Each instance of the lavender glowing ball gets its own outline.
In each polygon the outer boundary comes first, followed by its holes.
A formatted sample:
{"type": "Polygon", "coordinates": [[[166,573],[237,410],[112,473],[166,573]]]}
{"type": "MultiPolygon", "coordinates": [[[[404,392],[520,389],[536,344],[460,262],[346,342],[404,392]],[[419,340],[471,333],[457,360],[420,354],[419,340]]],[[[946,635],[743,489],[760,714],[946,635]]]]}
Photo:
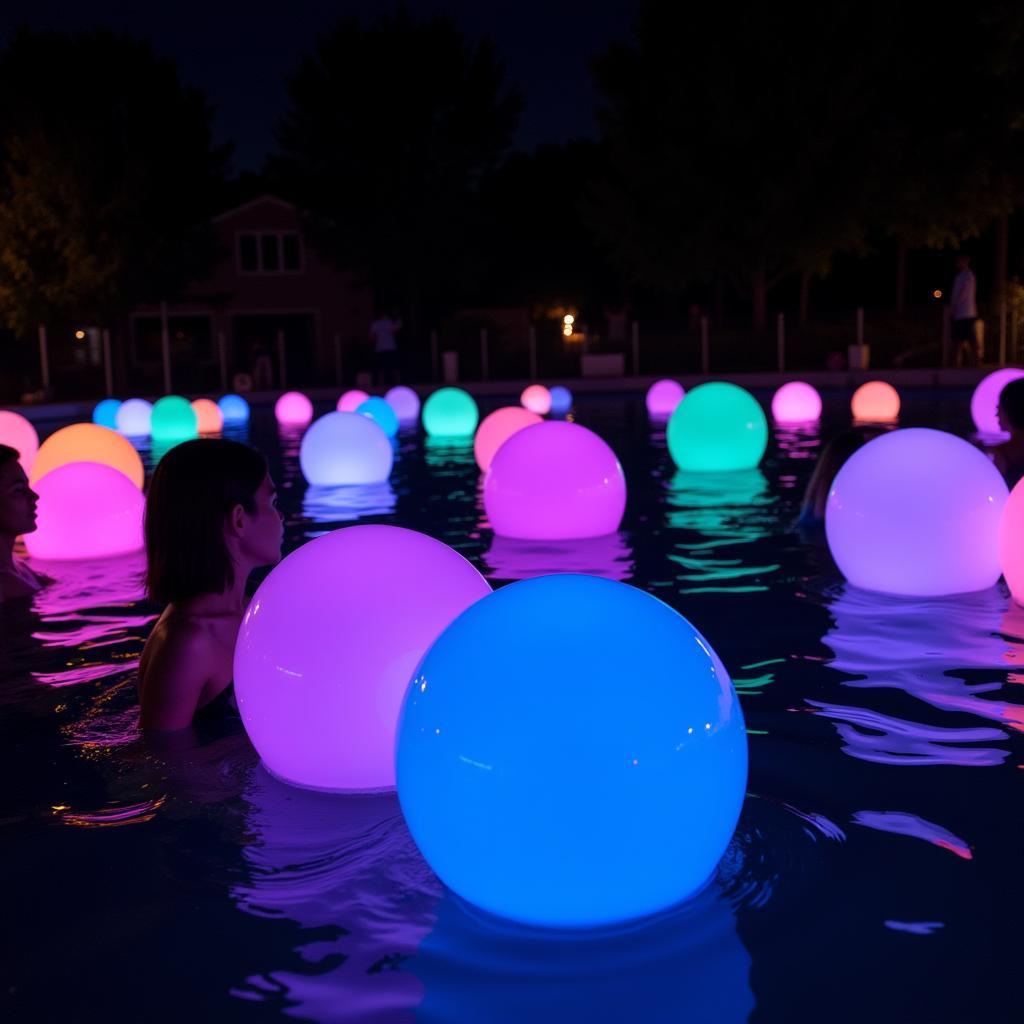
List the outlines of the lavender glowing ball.
{"type": "Polygon", "coordinates": [[[1016,368],[1003,368],[990,373],[979,382],[971,398],[971,415],[977,430],[981,434],[994,437],[1007,436],[1000,428],[997,417],[997,408],[1003,388],[1013,380],[1024,378],[1024,370],[1016,368]]]}
{"type": "Polygon", "coordinates": [[[197,425],[198,434],[213,434],[221,432],[224,424],[223,414],[218,404],[207,398],[200,398],[192,401],[191,405],[196,417],[197,425]]]}
{"type": "Polygon", "coordinates": [[[250,416],[250,408],[248,402],[238,394],[226,394],[219,399],[217,403],[223,418],[224,426],[241,426],[248,423],[250,416]]]}
{"type": "Polygon", "coordinates": [[[1024,605],[1024,481],[1020,481],[1012,490],[1005,505],[1000,524],[999,539],[1000,564],[1004,578],[1014,600],[1019,604],[1024,605]]]}
{"type": "Polygon", "coordinates": [[[667,440],[670,454],[680,470],[699,472],[735,472],[754,468],[759,464],[767,446],[768,432],[766,417],[757,400],[743,388],[727,382],[709,382],[693,388],[676,407],[667,427],[667,440]]]}
{"type": "Polygon", "coordinates": [[[677,381],[670,379],[662,379],[651,385],[646,394],[645,402],[648,413],[651,418],[657,420],[668,420],[684,397],[685,392],[682,386],[677,381]]]}
{"type": "Polygon", "coordinates": [[[133,398],[123,402],[117,411],[115,417],[116,431],[126,437],[149,437],[151,428],[152,404],[143,399],[133,398]]]}
{"type": "Polygon", "coordinates": [[[308,397],[300,392],[291,391],[283,394],[277,399],[274,409],[277,422],[280,426],[289,427],[302,427],[308,425],[313,417],[313,408],[312,403],[308,397]]]}
{"type": "Polygon", "coordinates": [[[541,416],[547,415],[551,408],[551,393],[544,385],[534,384],[524,389],[521,394],[520,401],[522,407],[541,416]]]}
{"type": "Polygon", "coordinates": [[[300,466],[307,482],[313,485],[345,485],[379,483],[388,479],[392,469],[394,454],[390,439],[373,419],[355,412],[332,412],[316,420],[302,438],[299,455],[300,466]]]}
{"type": "Polygon", "coordinates": [[[898,392],[893,386],[883,381],[869,381],[857,388],[851,400],[851,412],[854,420],[863,423],[891,423],[898,419],[901,404],[898,392]]]}
{"type": "Polygon", "coordinates": [[[198,422],[196,413],[189,401],[183,397],[170,394],[159,399],[153,406],[151,422],[151,436],[155,445],[173,445],[198,436],[198,422]]]}
{"type": "Polygon", "coordinates": [[[673,608],[638,588],[593,576],[567,574],[546,576],[507,585],[472,605],[441,634],[418,667],[407,692],[397,736],[397,792],[411,836],[438,877],[459,896],[493,914],[542,927],[579,928],[613,924],[661,911],[698,892],[709,881],[732,838],[743,802],[747,775],[747,744],[743,714],[728,673],[704,636],[673,608]]]}
{"type": "Polygon", "coordinates": [[[565,415],[571,411],[573,404],[573,396],[570,390],[563,386],[557,385],[550,388],[550,397],[551,401],[550,410],[551,414],[556,415],[565,415]]]}
{"type": "Polygon", "coordinates": [[[497,449],[484,480],[484,505],[491,528],[497,536],[531,540],[565,540],[602,536],[615,532],[622,522],[627,492],[624,472],[614,452],[599,435],[575,423],[548,421],[517,431],[497,449]]]}
{"type": "Polygon", "coordinates": [[[145,477],[143,463],[136,449],[127,439],[116,432],[93,423],[76,423],[60,429],[48,437],[39,450],[29,477],[34,483],[61,465],[78,462],[90,462],[108,465],[126,476],[138,490],[142,489],[145,477]]]}
{"type": "Polygon", "coordinates": [[[0,443],[17,450],[19,454],[19,462],[26,474],[30,475],[39,448],[38,432],[29,420],[17,413],[6,410],[0,410],[0,443]]]}
{"type": "Polygon", "coordinates": [[[117,430],[117,423],[116,419],[118,410],[122,404],[121,400],[113,398],[102,399],[94,408],[92,415],[92,422],[98,425],[117,430]]]}
{"type": "Polygon", "coordinates": [[[772,415],[776,423],[783,425],[811,423],[820,419],[822,408],[822,401],[819,393],[813,386],[801,381],[790,381],[780,387],[773,396],[771,405],[772,415]]]}
{"type": "Polygon", "coordinates": [[[419,397],[414,390],[406,386],[398,385],[388,390],[385,394],[384,398],[392,408],[401,424],[415,423],[419,418],[421,406],[419,397]]]}
{"type": "Polygon", "coordinates": [[[368,393],[359,389],[352,389],[343,393],[339,398],[336,404],[336,411],[341,412],[355,412],[361,404],[370,397],[368,393]]]}
{"type": "Polygon", "coordinates": [[[851,456],[837,474],[827,499],[825,521],[827,542],[837,566],[850,583],[865,589],[898,595],[928,597],[977,591],[992,586],[1000,576],[999,538],[1000,520],[1007,501],[1007,485],[986,455],[960,437],[930,428],[896,430],[871,440],[851,456]]]}
{"type": "Polygon", "coordinates": [[[393,408],[384,398],[376,397],[370,397],[360,404],[355,411],[359,414],[369,418],[377,424],[387,437],[392,438],[397,435],[399,427],[399,420],[393,408]]]}
{"type": "Polygon", "coordinates": [[[422,408],[422,420],[425,431],[429,436],[449,438],[472,437],[479,422],[479,413],[476,403],[468,393],[461,389],[453,387],[444,387],[432,393],[427,399],[422,408]]]}
{"type": "Polygon", "coordinates": [[[520,406],[507,406],[494,411],[485,417],[477,430],[474,440],[474,456],[481,471],[486,472],[499,448],[514,434],[523,429],[543,422],[541,416],[520,406]]]}
{"type": "Polygon", "coordinates": [[[101,463],[73,462],[58,466],[32,485],[39,496],[37,530],[24,537],[28,553],[35,558],[50,560],[77,560],[110,558],[141,550],[143,546],[143,524],[144,498],[138,487],[117,469],[101,463]]]}
{"type": "Polygon", "coordinates": [[[410,530],[382,525],[359,525],[336,530],[299,547],[274,568],[255,593],[240,627],[233,666],[237,699],[246,731],[267,768],[276,776],[295,785],[332,791],[371,791],[395,786],[395,731],[403,698],[418,662],[449,623],[491,590],[479,572],[461,555],[440,541],[410,530]]]}

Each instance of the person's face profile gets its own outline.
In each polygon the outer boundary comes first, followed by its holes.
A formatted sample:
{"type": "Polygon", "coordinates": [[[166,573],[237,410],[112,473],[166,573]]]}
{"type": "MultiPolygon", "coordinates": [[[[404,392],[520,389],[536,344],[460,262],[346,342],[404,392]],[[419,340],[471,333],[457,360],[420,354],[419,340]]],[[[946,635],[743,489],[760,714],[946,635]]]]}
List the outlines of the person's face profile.
{"type": "Polygon", "coordinates": [[[38,496],[31,488],[23,468],[17,460],[13,460],[0,467],[0,533],[9,536],[17,536],[36,530],[38,496]]]}

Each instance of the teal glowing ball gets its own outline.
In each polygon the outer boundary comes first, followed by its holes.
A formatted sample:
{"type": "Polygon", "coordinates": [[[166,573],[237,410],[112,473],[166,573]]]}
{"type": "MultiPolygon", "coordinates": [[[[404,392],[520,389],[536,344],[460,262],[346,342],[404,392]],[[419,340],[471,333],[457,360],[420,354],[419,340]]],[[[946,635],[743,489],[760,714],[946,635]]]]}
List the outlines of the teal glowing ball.
{"type": "Polygon", "coordinates": [[[639,589],[592,575],[547,575],[505,586],[473,603],[441,633],[421,661],[408,688],[397,734],[397,789],[411,835],[437,876],[461,897],[491,913],[535,925],[565,928],[600,926],[652,914],[697,893],[709,879],[730,843],[743,802],[747,773],[747,744],[743,715],[730,677],[706,639],[673,608],[639,589]]]}
{"type": "Polygon", "coordinates": [[[220,398],[217,404],[221,411],[224,426],[238,426],[248,423],[250,416],[250,408],[248,402],[238,394],[226,394],[220,398]]]}
{"type": "Polygon", "coordinates": [[[121,399],[107,398],[99,402],[94,408],[92,415],[92,423],[115,430],[117,429],[117,413],[122,404],[121,399]]]}
{"type": "Polygon", "coordinates": [[[390,439],[397,435],[399,427],[399,420],[397,415],[389,402],[379,397],[370,397],[365,400],[356,408],[356,412],[373,420],[390,439]]]}
{"type": "Polygon", "coordinates": [[[755,468],[760,462],[767,446],[768,428],[765,414],[756,399],[743,388],[727,382],[712,382],[699,385],[688,392],[673,412],[667,428],[667,440],[670,453],[678,468],[685,471],[728,472],[755,468]]]}
{"type": "Polygon", "coordinates": [[[448,437],[471,437],[475,432],[479,419],[478,408],[473,398],[464,390],[453,387],[444,387],[433,393],[428,397],[422,408],[422,420],[425,431],[429,436],[448,437]]]}
{"type": "Polygon", "coordinates": [[[151,436],[155,444],[176,443],[198,437],[198,422],[196,413],[189,401],[181,396],[171,395],[159,399],[153,406],[151,420],[151,436]]]}

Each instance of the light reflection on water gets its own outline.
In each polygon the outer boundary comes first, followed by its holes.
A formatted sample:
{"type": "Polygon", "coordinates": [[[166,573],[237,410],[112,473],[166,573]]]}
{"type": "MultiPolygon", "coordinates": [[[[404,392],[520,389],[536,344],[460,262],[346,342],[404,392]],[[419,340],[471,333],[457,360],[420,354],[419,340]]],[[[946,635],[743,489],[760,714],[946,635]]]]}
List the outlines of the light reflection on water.
{"type": "Polygon", "coordinates": [[[620,531],[606,536],[572,541],[546,542],[522,540],[495,536],[483,556],[487,574],[497,580],[507,581],[521,580],[552,573],[584,573],[618,581],[629,580],[633,571],[632,550],[624,533],[620,531]]]}

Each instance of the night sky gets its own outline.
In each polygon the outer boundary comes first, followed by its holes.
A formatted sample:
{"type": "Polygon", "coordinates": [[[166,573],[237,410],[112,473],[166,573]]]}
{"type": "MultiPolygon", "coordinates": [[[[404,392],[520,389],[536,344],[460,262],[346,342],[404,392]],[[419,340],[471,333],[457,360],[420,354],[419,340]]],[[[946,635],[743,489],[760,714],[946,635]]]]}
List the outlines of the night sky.
{"type": "MultiPolygon", "coordinates": [[[[202,88],[216,109],[215,140],[235,142],[234,170],[257,170],[273,144],[273,127],[285,104],[284,78],[312,47],[315,37],[340,16],[373,20],[394,5],[368,0],[338,0],[332,3],[309,0],[290,0],[273,8],[255,6],[243,12],[221,9],[215,2],[188,0],[173,4],[126,2],[98,3],[38,0],[19,15],[6,4],[0,29],[0,43],[5,44],[19,23],[38,28],[73,30],[101,26],[150,39],[159,53],[176,59],[183,80],[202,88]]],[[[405,7],[415,17],[450,14],[469,37],[488,35],[495,40],[510,83],[517,85],[526,100],[516,141],[521,148],[593,135],[596,98],[586,61],[613,41],[628,39],[637,0],[605,0],[601,3],[488,0],[407,0],[405,7]]]]}

